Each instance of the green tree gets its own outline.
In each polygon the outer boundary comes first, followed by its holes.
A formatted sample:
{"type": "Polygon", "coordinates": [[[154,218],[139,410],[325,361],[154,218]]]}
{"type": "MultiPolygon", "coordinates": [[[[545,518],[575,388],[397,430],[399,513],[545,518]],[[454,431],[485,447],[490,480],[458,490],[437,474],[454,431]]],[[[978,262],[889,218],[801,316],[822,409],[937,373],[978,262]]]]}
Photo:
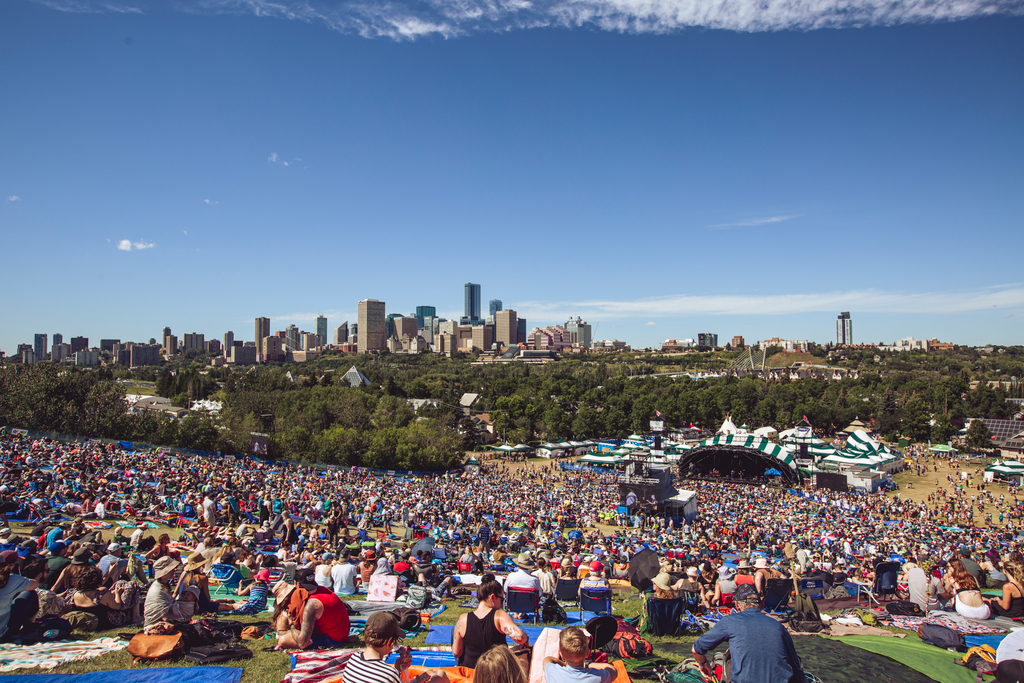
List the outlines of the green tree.
{"type": "Polygon", "coordinates": [[[980,419],[973,419],[966,434],[966,442],[969,448],[976,451],[992,448],[992,433],[985,423],[980,419]]]}
{"type": "Polygon", "coordinates": [[[930,415],[927,404],[919,397],[914,397],[908,401],[903,411],[902,430],[904,434],[913,441],[918,442],[924,441],[929,438],[931,432],[930,415]]]}
{"type": "Polygon", "coordinates": [[[957,430],[952,424],[948,416],[944,414],[940,414],[935,417],[935,423],[931,429],[931,439],[937,443],[946,443],[956,434],[957,430]]]}

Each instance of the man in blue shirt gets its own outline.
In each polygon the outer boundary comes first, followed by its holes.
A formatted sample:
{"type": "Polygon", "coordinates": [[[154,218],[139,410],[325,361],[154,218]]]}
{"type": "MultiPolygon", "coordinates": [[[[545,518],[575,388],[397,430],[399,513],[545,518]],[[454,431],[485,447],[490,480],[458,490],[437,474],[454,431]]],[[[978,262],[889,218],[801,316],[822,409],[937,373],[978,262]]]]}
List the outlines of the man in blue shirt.
{"type": "Polygon", "coordinates": [[[696,661],[705,675],[710,677],[711,669],[705,654],[724,642],[728,642],[732,665],[731,683],[804,683],[805,679],[791,636],[780,623],[760,611],[760,598],[754,586],[744,584],[738,587],[734,595],[735,611],[722,619],[709,631],[695,642],[692,650],[696,661]]]}

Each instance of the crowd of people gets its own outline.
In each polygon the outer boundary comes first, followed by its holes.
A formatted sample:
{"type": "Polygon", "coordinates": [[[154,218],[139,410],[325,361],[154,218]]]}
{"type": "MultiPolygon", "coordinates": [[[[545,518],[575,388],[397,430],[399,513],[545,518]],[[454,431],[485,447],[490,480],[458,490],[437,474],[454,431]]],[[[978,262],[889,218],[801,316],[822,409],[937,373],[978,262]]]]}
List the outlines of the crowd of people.
{"type": "MultiPolygon", "coordinates": [[[[457,623],[454,650],[473,665],[508,637],[517,642],[521,632],[500,608],[504,588],[522,586],[552,593],[557,579],[583,576],[588,587],[626,576],[631,556],[648,547],[659,555],[662,567],[652,586],[658,596],[695,593],[706,607],[734,603],[736,595],[763,594],[767,578],[828,576],[836,588],[846,579],[870,583],[879,562],[899,557],[911,598],[927,608],[946,604],[965,615],[1024,613],[1024,557],[1017,551],[1018,523],[1024,507],[1014,491],[998,495],[960,479],[918,502],[897,494],[817,492],[816,498],[786,495],[777,488],[695,480],[683,485],[696,490],[700,515],[692,519],[635,516],[618,508],[618,490],[605,474],[548,465],[488,466],[478,474],[451,472],[420,478],[388,477],[355,468],[327,469],[253,460],[134,452],[113,444],[67,444],[6,432],[0,442],[0,640],[11,640],[39,614],[81,613],[95,618],[97,630],[138,623],[157,632],[163,624],[204,612],[256,614],[275,598],[274,624],[283,648],[335,646],[349,637],[348,615],[340,600],[369,585],[376,574],[398,574],[406,585],[421,584],[443,597],[457,586],[451,573],[508,574],[503,583],[485,581],[477,591],[480,606],[457,623]],[[459,567],[451,572],[434,562],[435,552],[415,552],[416,541],[429,536],[459,567]],[[215,565],[236,583],[237,595],[219,601],[211,592],[215,565]],[[972,523],[978,507],[1005,514],[1005,525],[972,523]],[[978,591],[984,587],[1003,587],[1003,596],[986,601],[978,591]],[[175,541],[163,526],[183,528],[175,541]],[[22,520],[24,531],[11,531],[12,520],[22,520]]],[[[390,627],[381,624],[378,638],[367,637],[366,667],[379,656],[390,627]]],[[[920,470],[936,465],[928,454],[918,454],[920,470]]],[[[570,643],[562,666],[574,662],[570,643]]]]}

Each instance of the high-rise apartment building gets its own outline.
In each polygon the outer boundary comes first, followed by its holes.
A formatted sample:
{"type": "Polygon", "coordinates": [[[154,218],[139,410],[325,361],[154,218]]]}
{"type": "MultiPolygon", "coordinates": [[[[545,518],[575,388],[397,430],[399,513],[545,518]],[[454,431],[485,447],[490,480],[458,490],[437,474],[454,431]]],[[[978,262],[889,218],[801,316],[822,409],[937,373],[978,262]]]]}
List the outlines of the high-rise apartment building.
{"type": "Polygon", "coordinates": [[[406,337],[417,338],[419,329],[416,317],[398,317],[393,320],[394,330],[394,336],[401,340],[406,337]]]}
{"type": "Polygon", "coordinates": [[[743,336],[737,336],[739,335],[733,337],[731,345],[733,349],[743,349],[745,346],[745,341],[743,336]]]}
{"type": "Polygon", "coordinates": [[[231,353],[231,349],[234,343],[234,335],[233,331],[229,331],[224,334],[223,343],[223,352],[226,357],[231,353]]]}
{"type": "Polygon", "coordinates": [[[403,316],[400,314],[387,314],[385,317],[385,333],[386,339],[390,339],[395,336],[395,331],[394,320],[403,316]]]}
{"type": "Polygon", "coordinates": [[[714,347],[718,347],[718,335],[713,333],[698,333],[698,346],[714,347]]]}
{"type": "Polygon", "coordinates": [[[88,349],[89,345],[89,338],[78,336],[80,337],[72,337],[70,341],[71,349],[71,353],[74,354],[80,351],[88,349]]]}
{"type": "Polygon", "coordinates": [[[255,344],[257,348],[261,347],[263,338],[271,336],[270,325],[270,319],[265,317],[257,317],[255,320],[255,344]]]}
{"type": "Polygon", "coordinates": [[[300,333],[301,350],[306,351],[313,351],[320,346],[319,341],[319,335],[314,333],[300,333]]]}
{"type": "Polygon", "coordinates": [[[837,345],[853,345],[852,326],[852,320],[849,312],[841,312],[837,317],[836,329],[837,331],[837,345]]]}
{"type": "Polygon", "coordinates": [[[294,350],[300,350],[299,330],[298,327],[293,324],[289,324],[286,329],[286,343],[294,350]]]}
{"type": "Polygon", "coordinates": [[[566,322],[565,327],[570,333],[570,341],[575,344],[579,344],[583,348],[590,348],[592,344],[592,331],[590,325],[578,316],[574,319],[571,318],[566,322]]]}
{"type": "Polygon", "coordinates": [[[275,336],[268,336],[263,338],[262,343],[262,358],[263,362],[283,362],[286,358],[286,354],[284,349],[285,343],[285,339],[275,336]]]}
{"type": "Polygon", "coordinates": [[[70,356],[70,344],[62,343],[56,343],[52,346],[51,359],[52,362],[57,363],[62,361],[70,356]]]}
{"type": "Polygon", "coordinates": [[[328,343],[328,323],[327,318],[321,315],[316,318],[316,334],[318,338],[318,342],[317,346],[326,346],[328,343]]]}
{"type": "Polygon", "coordinates": [[[464,315],[462,324],[474,325],[479,323],[480,319],[481,303],[481,285],[472,283],[466,283],[464,287],[464,315]]]}
{"type": "Polygon", "coordinates": [[[509,346],[517,344],[520,340],[518,334],[518,321],[517,312],[511,308],[507,310],[500,310],[495,313],[495,341],[504,346],[509,346]]]}
{"type": "MultiPolygon", "coordinates": [[[[54,333],[52,337],[52,346],[57,346],[63,343],[63,337],[61,333],[54,333]]],[[[52,352],[51,355],[51,360],[56,360],[52,358],[52,352]]]]}
{"type": "Polygon", "coordinates": [[[220,355],[222,349],[220,340],[215,339],[205,340],[203,345],[203,349],[205,353],[213,355],[220,355]]]}
{"type": "Polygon", "coordinates": [[[45,333],[34,335],[34,341],[33,350],[37,361],[45,359],[48,347],[48,335],[45,333]]]}
{"type": "Polygon", "coordinates": [[[527,322],[525,318],[517,318],[517,335],[519,343],[523,343],[527,341],[528,333],[527,322]]]}
{"type": "Polygon", "coordinates": [[[494,343],[494,325],[486,324],[472,326],[472,347],[477,350],[484,351],[490,351],[494,343]]]}
{"type": "Polygon", "coordinates": [[[154,344],[141,344],[127,343],[128,362],[131,367],[146,366],[155,365],[159,364],[161,346],[154,344]]]}
{"type": "Polygon", "coordinates": [[[432,306],[417,306],[415,313],[418,326],[422,328],[424,325],[424,319],[427,317],[436,317],[436,307],[432,306]]]}
{"type": "Polygon", "coordinates": [[[101,339],[99,348],[100,348],[101,353],[108,353],[112,354],[115,345],[120,344],[120,339],[101,339]]]}
{"type": "Polygon", "coordinates": [[[348,343],[349,334],[348,327],[348,321],[346,321],[334,329],[333,338],[333,344],[338,345],[348,343]]]}
{"type": "Polygon", "coordinates": [[[367,299],[358,302],[358,352],[365,352],[386,349],[385,302],[374,299],[367,299]]]}
{"type": "Polygon", "coordinates": [[[205,335],[201,333],[185,333],[183,340],[183,347],[185,352],[192,350],[202,353],[204,353],[205,335]]]}
{"type": "Polygon", "coordinates": [[[497,312],[503,310],[503,304],[501,300],[495,299],[489,300],[489,317],[493,320],[497,312]]]}
{"type": "Polygon", "coordinates": [[[171,355],[176,354],[178,349],[178,340],[176,336],[171,334],[164,337],[163,352],[164,354],[171,355]]]}

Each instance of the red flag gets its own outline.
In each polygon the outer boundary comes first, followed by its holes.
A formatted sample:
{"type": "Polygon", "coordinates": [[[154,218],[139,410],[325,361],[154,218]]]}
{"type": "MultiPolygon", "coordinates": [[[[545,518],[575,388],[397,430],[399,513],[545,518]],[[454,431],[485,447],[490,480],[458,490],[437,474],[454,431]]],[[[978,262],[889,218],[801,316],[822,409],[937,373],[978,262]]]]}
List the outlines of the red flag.
{"type": "Polygon", "coordinates": [[[808,421],[809,423],[809,421],[806,415],[804,415],[803,418],[804,421],[808,421]]]}
{"type": "Polygon", "coordinates": [[[658,412],[656,409],[656,416],[661,419],[662,415],[659,410],[658,412]]]}

